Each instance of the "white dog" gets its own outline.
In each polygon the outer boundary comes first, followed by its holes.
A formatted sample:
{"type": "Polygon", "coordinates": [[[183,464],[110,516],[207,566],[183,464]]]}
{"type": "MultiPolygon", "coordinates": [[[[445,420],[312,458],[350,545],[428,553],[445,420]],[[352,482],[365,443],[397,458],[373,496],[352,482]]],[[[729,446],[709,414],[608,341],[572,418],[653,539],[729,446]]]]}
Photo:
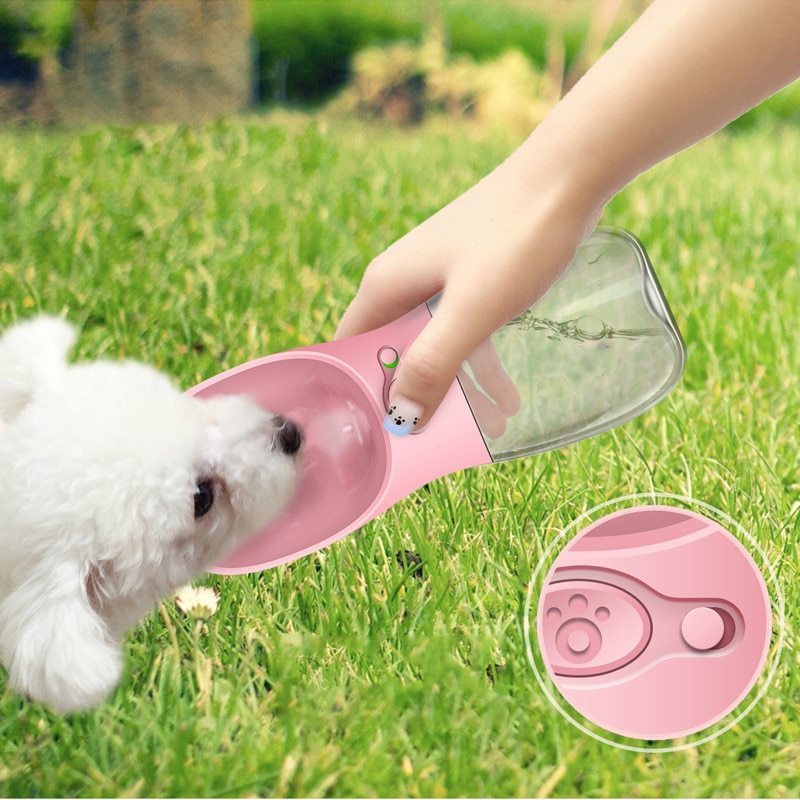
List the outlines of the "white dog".
{"type": "Polygon", "coordinates": [[[57,318],[40,317],[10,328],[0,340],[0,659],[8,671],[10,687],[63,712],[89,708],[107,697],[121,676],[121,636],[161,598],[214,564],[237,544],[273,519],[286,505],[294,488],[300,435],[294,424],[268,413],[247,397],[223,396],[202,400],[185,395],[153,369],[135,362],[102,362],[68,365],[65,358],[75,338],[71,327],[57,318]]]}

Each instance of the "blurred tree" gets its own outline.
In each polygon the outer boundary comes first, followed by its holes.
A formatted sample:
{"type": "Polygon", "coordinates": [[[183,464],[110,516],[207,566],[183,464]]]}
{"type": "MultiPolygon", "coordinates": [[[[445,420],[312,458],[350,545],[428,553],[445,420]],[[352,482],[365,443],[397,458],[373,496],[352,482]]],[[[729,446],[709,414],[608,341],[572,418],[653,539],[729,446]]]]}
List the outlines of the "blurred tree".
{"type": "Polygon", "coordinates": [[[63,116],[106,121],[142,120],[192,122],[240,111],[251,103],[253,88],[253,67],[251,25],[248,0],[79,0],[68,68],[60,72],[55,89],[63,116]]]}

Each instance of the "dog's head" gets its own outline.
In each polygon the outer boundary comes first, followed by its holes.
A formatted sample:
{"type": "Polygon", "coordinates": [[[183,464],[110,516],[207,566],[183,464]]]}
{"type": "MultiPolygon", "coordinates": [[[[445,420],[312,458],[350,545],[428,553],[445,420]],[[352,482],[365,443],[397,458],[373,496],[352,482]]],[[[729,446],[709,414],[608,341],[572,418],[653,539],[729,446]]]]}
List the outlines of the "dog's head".
{"type": "Polygon", "coordinates": [[[33,595],[54,597],[47,613],[57,616],[58,596],[68,595],[95,615],[113,640],[162,596],[214,564],[224,554],[275,517],[285,506],[294,488],[300,436],[295,426],[242,396],[217,396],[205,401],[182,393],[163,375],[137,362],[97,362],[68,365],[65,358],[75,336],[70,327],[57,319],[41,318],[13,327],[0,341],[0,508],[0,593],[14,585],[18,600],[0,597],[0,623],[16,625],[16,618],[33,595]]]}

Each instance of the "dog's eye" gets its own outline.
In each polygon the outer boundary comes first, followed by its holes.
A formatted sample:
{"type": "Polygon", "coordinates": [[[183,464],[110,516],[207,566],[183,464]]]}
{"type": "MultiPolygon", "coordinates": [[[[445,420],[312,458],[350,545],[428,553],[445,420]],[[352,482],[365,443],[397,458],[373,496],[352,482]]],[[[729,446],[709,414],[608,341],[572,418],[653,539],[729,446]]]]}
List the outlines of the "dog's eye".
{"type": "Polygon", "coordinates": [[[194,496],[194,515],[195,519],[199,519],[206,515],[212,507],[214,502],[214,489],[212,481],[203,481],[197,484],[197,490],[194,496]]]}

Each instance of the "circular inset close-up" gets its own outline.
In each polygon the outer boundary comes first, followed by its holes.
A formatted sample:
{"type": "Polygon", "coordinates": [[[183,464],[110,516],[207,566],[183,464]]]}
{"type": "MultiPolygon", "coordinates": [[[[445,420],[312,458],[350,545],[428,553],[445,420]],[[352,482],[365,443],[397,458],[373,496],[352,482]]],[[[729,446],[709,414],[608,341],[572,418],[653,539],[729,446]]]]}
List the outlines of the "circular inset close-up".
{"type": "Polygon", "coordinates": [[[771,633],[770,599],[762,575],[745,547],[717,522],[695,512],[668,506],[641,506],[618,511],[597,520],[571,539],[554,561],[540,592],[536,626],[538,643],[548,674],[563,697],[584,718],[615,734],[646,740],[662,740],[685,736],[707,728],[729,714],[750,691],[765,664],[771,633]]]}

